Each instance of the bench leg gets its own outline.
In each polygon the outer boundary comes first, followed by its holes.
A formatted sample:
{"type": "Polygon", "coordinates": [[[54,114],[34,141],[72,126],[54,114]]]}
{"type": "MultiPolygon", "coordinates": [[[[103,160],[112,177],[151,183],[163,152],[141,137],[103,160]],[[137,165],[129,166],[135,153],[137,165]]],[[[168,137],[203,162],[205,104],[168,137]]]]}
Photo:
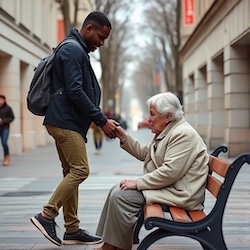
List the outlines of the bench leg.
{"type": "Polygon", "coordinates": [[[182,234],[167,232],[166,230],[158,229],[149,234],[142,240],[137,249],[138,250],[145,250],[156,241],[168,236],[182,236],[191,238],[198,241],[204,250],[227,250],[227,249],[222,233],[220,236],[218,233],[217,237],[213,236],[208,238],[205,236],[206,237],[201,237],[196,235],[188,234],[182,234]],[[211,238],[213,239],[215,240],[211,240],[211,238]]]}
{"type": "Polygon", "coordinates": [[[216,250],[218,249],[223,250],[227,250],[227,248],[224,239],[223,235],[218,232],[217,234],[209,235],[209,234],[202,237],[191,237],[197,240],[201,245],[204,250],[216,250]],[[212,239],[214,240],[211,240],[212,239]]]}
{"type": "Polygon", "coordinates": [[[133,240],[133,244],[138,244],[139,242],[139,234],[140,230],[143,225],[144,221],[144,215],[143,211],[141,211],[138,216],[138,218],[134,231],[133,240]]]}
{"type": "Polygon", "coordinates": [[[157,229],[146,236],[139,245],[137,249],[138,250],[144,250],[148,249],[149,246],[158,240],[167,236],[173,235],[171,234],[166,232],[165,230],[157,229]]]}

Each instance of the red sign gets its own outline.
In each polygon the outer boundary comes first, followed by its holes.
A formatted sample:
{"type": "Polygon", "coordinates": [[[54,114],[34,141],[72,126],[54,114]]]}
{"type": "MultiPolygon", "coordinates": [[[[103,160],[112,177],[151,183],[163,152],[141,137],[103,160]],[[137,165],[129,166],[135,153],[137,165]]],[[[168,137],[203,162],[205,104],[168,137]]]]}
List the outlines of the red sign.
{"type": "Polygon", "coordinates": [[[194,24],[194,0],[184,0],[184,24],[186,25],[190,25],[194,24]]]}

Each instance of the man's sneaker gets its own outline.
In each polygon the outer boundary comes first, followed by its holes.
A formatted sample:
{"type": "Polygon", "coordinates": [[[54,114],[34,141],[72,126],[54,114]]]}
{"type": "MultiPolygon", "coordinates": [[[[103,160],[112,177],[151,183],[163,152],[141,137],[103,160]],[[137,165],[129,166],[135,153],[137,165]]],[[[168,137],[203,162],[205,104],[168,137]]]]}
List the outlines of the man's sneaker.
{"type": "Polygon", "coordinates": [[[89,235],[85,230],[79,229],[77,232],[72,234],[65,232],[63,239],[63,244],[68,245],[80,244],[84,244],[89,245],[98,244],[102,242],[101,238],[89,235]]]}
{"type": "Polygon", "coordinates": [[[61,240],[57,237],[56,232],[56,227],[55,229],[56,224],[54,220],[50,219],[48,219],[42,216],[41,213],[36,215],[34,216],[36,217],[31,217],[30,219],[33,224],[40,230],[45,237],[53,243],[59,246],[62,244],[61,240]]]}

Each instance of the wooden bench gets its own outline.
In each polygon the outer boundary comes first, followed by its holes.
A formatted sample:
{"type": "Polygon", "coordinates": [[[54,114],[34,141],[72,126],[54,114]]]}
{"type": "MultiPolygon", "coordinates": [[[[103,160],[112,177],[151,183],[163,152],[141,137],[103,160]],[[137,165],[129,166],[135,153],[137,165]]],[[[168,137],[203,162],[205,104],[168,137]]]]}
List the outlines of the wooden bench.
{"type": "Polygon", "coordinates": [[[213,207],[207,215],[204,211],[189,211],[176,207],[170,207],[158,204],[152,204],[146,205],[139,215],[137,224],[134,233],[133,244],[139,244],[139,232],[144,223],[144,227],[148,230],[156,229],[152,231],[142,240],[137,249],[140,250],[145,250],[156,241],[168,236],[182,236],[191,238],[197,240],[201,245],[203,249],[222,250],[227,249],[224,239],[222,227],[223,216],[228,197],[235,179],[240,169],[244,163],[250,164],[250,153],[245,153],[241,155],[232,163],[230,163],[217,157],[222,152],[227,152],[227,147],[222,145],[214,150],[210,156],[209,169],[206,188],[216,199],[213,207]],[[172,218],[165,218],[164,212],[168,212],[172,218]]]}

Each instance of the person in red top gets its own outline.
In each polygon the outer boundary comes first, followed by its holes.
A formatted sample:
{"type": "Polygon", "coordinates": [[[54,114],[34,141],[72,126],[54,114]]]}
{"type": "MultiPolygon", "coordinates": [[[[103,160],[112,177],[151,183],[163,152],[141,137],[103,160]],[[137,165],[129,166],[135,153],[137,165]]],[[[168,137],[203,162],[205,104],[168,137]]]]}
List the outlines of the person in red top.
{"type": "Polygon", "coordinates": [[[4,95],[0,95],[0,132],[1,142],[3,147],[4,157],[3,166],[8,166],[10,162],[9,152],[8,141],[9,134],[10,128],[10,124],[14,119],[15,118],[11,107],[6,103],[6,98],[4,95]]]}

